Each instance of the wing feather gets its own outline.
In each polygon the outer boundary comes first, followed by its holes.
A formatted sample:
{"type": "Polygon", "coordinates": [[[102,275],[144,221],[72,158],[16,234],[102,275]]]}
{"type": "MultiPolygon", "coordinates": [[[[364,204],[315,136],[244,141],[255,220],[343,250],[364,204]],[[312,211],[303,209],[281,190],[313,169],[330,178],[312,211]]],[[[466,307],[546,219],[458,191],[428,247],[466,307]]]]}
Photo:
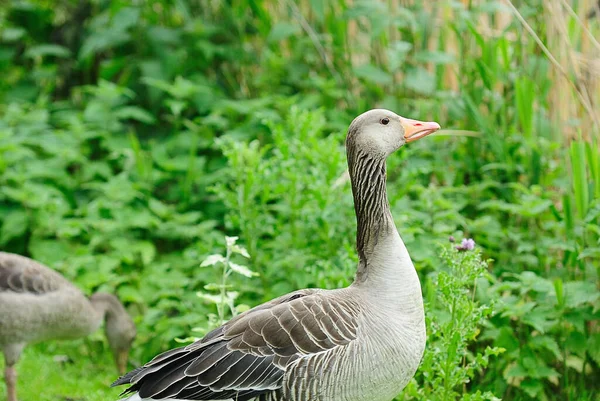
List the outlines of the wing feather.
{"type": "MultiPolygon", "coordinates": [[[[139,392],[140,397],[158,399],[212,400],[233,398],[239,401],[246,401],[258,396],[281,390],[284,376],[293,364],[293,373],[311,376],[317,374],[328,359],[329,352],[348,344],[356,338],[358,305],[352,302],[342,302],[332,295],[333,291],[315,290],[301,290],[266,303],[250,310],[211,332],[201,340],[182,348],[169,351],[156,357],[141,368],[120,378],[113,385],[132,384],[124,393],[139,392]],[[302,364],[295,363],[304,359],[308,359],[302,364]]],[[[287,378],[288,385],[293,382],[301,383],[306,377],[287,378]]]]}
{"type": "Polygon", "coordinates": [[[29,258],[15,254],[0,252],[0,292],[8,292],[25,293],[39,295],[56,291],[62,287],[71,285],[67,280],[58,273],[47,267],[29,258]]]}
{"type": "Polygon", "coordinates": [[[221,342],[208,349],[198,357],[186,368],[185,373],[188,376],[198,376],[205,372],[213,366],[219,361],[224,358],[232,352],[227,346],[227,342],[221,342]]]}

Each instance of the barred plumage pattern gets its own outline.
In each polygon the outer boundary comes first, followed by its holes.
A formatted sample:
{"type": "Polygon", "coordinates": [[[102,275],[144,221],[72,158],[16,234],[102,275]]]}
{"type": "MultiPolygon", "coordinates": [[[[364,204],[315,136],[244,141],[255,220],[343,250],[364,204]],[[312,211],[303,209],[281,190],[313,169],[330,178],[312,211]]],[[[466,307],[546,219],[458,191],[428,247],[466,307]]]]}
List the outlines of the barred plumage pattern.
{"type": "Polygon", "coordinates": [[[62,287],[71,287],[71,284],[59,274],[38,263],[31,259],[15,254],[0,252],[0,292],[9,292],[36,294],[38,295],[56,291],[62,287]]]}
{"type": "MultiPolygon", "coordinates": [[[[130,383],[134,384],[126,392],[138,392],[140,397],[160,399],[167,398],[205,400],[236,398],[241,401],[248,400],[264,393],[271,393],[271,399],[287,391],[282,388],[284,373],[289,369],[294,369],[297,373],[294,378],[304,377],[303,372],[317,370],[331,358],[329,352],[354,340],[357,334],[356,316],[360,313],[359,306],[348,300],[344,301],[332,298],[327,290],[301,290],[269,302],[238,316],[210,333],[199,342],[161,354],[143,367],[130,373],[116,381],[115,385],[130,383]]],[[[292,380],[286,384],[291,391],[314,392],[315,383],[297,382],[292,380]]]]}

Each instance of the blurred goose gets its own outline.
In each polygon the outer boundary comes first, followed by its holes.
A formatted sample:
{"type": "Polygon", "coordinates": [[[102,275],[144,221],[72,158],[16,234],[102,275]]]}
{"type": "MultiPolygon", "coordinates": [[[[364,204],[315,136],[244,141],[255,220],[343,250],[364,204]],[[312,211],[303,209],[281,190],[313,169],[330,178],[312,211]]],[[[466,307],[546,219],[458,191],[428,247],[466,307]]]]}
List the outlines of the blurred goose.
{"type": "Polygon", "coordinates": [[[346,401],[390,401],[403,389],[415,373],[424,352],[426,337],[421,286],[409,254],[395,227],[386,194],[386,158],[406,143],[423,137],[441,128],[437,123],[406,119],[384,109],[375,109],[358,116],[350,125],[346,142],[349,169],[357,220],[357,247],[359,261],[354,282],[349,287],[334,290],[304,289],[282,296],[239,315],[193,344],[165,352],[143,366],[118,379],[113,385],[131,384],[124,392],[130,400],[177,400],[346,401]]]}
{"type": "Polygon", "coordinates": [[[105,329],[109,344],[114,354],[118,369],[121,374],[125,372],[129,350],[136,333],[135,325],[116,296],[104,293],[97,293],[88,298],[60,274],[31,259],[15,254],[0,252],[0,348],[3,352],[5,360],[5,380],[7,388],[7,401],[16,401],[16,374],[15,365],[24,347],[28,343],[54,339],[72,339],[88,335],[96,330],[105,319],[105,329]]]}

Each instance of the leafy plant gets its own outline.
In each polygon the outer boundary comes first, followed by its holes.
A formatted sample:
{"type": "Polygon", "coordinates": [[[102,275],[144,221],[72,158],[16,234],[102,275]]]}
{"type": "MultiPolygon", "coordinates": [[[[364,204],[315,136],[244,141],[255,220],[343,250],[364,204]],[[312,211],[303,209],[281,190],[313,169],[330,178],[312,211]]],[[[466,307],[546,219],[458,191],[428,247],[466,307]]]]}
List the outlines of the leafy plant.
{"type": "Polygon", "coordinates": [[[443,262],[443,266],[430,274],[427,279],[426,290],[426,317],[428,340],[424,357],[416,376],[404,391],[400,399],[455,400],[500,400],[491,392],[472,389],[471,381],[490,365],[490,357],[497,357],[507,350],[503,348],[487,346],[483,349],[471,350],[472,344],[477,341],[482,329],[494,312],[494,304],[479,301],[477,295],[483,285],[485,289],[494,280],[487,271],[488,263],[482,259],[481,250],[476,247],[473,251],[470,242],[463,242],[462,246],[447,244],[441,248],[440,256],[443,262]]]}
{"type": "Polygon", "coordinates": [[[240,313],[250,308],[245,304],[236,305],[235,302],[239,294],[234,291],[228,291],[233,287],[228,282],[229,276],[234,273],[250,278],[259,275],[246,266],[235,263],[231,260],[233,255],[237,254],[246,258],[250,257],[246,249],[236,244],[238,237],[230,237],[226,236],[226,250],[225,255],[215,254],[210,255],[201,263],[200,267],[221,266],[221,280],[217,283],[210,283],[204,286],[204,289],[208,291],[218,291],[218,295],[213,294],[200,291],[196,294],[203,300],[215,305],[217,310],[217,315],[209,315],[209,327],[216,327],[225,323],[230,317],[234,317],[240,313]]]}
{"type": "MultiPolygon", "coordinates": [[[[509,400],[593,399],[599,390],[597,299],[600,271],[600,187],[598,105],[597,53],[598,19],[582,21],[587,2],[474,0],[469,2],[287,1],[168,2],[8,0],[0,5],[0,248],[34,257],[56,268],[87,292],[98,290],[117,292],[137,319],[139,338],[134,361],[141,364],[195,328],[216,324],[215,306],[194,296],[199,290],[221,297],[221,289],[206,290],[205,285],[221,283],[224,265],[198,269],[198,261],[221,250],[224,232],[239,232],[259,276],[246,281],[228,277],[228,292],[238,292],[235,305],[253,305],[300,287],[338,287],[348,284],[355,270],[354,219],[343,148],[344,132],[352,118],[368,108],[387,107],[409,117],[437,120],[445,129],[396,153],[388,162],[388,194],[397,225],[421,277],[441,277],[442,260],[435,250],[439,238],[473,236],[490,259],[491,282],[479,279],[474,303],[494,306],[498,313],[482,321],[481,333],[456,344],[468,344],[459,368],[492,346],[507,348],[487,366],[466,371],[468,394],[491,392],[509,400]]],[[[452,396],[466,377],[452,373],[446,393],[426,387],[432,397],[452,396]]],[[[449,344],[442,334],[448,321],[438,321],[436,343],[449,344]]],[[[442,351],[428,367],[435,370],[449,354],[442,351]]],[[[87,344],[93,349],[103,349],[99,335],[87,344]]],[[[437,293],[425,285],[429,301],[437,293]]],[[[433,311],[446,307],[436,302],[433,311]]]]}

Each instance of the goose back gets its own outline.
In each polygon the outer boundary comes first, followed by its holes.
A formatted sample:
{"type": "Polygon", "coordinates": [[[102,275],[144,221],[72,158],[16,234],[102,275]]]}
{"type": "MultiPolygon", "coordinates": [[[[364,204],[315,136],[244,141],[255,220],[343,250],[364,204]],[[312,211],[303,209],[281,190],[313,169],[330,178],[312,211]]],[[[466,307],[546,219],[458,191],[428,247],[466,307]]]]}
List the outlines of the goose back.
{"type": "Polygon", "coordinates": [[[101,323],[102,319],[82,292],[57,272],[41,264],[23,256],[8,253],[0,252],[0,345],[15,343],[25,343],[41,341],[49,339],[66,339],[77,338],[88,334],[98,328],[101,323]]]}

